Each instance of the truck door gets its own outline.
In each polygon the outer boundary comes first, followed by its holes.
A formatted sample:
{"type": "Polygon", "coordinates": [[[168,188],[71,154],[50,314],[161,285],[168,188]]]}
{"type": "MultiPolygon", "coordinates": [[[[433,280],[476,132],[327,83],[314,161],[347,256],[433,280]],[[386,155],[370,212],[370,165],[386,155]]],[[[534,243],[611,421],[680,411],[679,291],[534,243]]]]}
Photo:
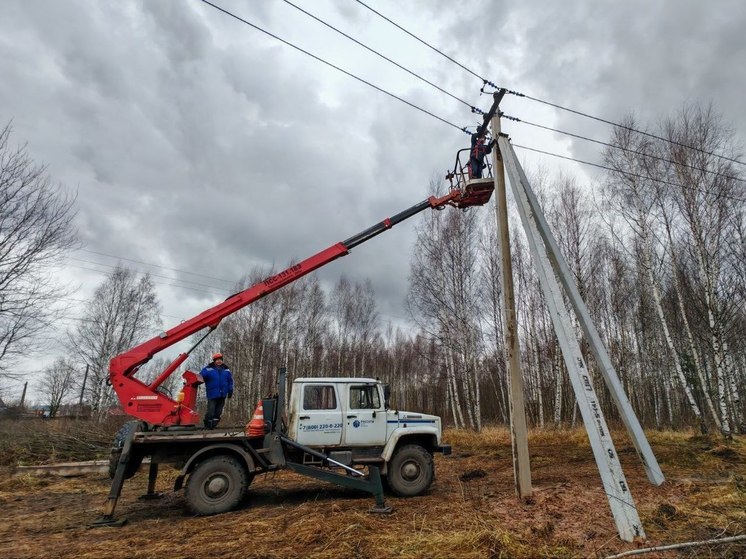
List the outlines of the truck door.
{"type": "Polygon", "coordinates": [[[335,385],[331,384],[311,383],[303,385],[303,389],[298,416],[297,442],[309,446],[331,446],[340,444],[342,431],[342,411],[335,385]]]}
{"type": "Polygon", "coordinates": [[[357,445],[384,446],[386,441],[386,414],[380,397],[378,384],[350,384],[348,390],[348,408],[345,412],[345,444],[350,445],[357,445]]]}

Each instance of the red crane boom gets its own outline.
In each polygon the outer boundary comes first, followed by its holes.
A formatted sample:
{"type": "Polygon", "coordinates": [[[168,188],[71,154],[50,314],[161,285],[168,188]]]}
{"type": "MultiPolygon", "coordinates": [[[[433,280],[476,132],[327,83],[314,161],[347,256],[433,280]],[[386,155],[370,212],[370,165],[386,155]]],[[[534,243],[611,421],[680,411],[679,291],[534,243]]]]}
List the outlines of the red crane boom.
{"type": "Polygon", "coordinates": [[[495,186],[480,184],[460,190],[454,190],[439,198],[433,196],[371,227],[344,241],[336,243],[293,266],[229,297],[223,302],[139,345],[113,358],[110,363],[109,378],[124,410],[128,414],[156,426],[193,425],[200,421],[195,409],[198,387],[201,382],[200,376],[190,370],[183,373],[185,385],[176,400],[156,390],[187,358],[189,354],[218,326],[222,319],[265,296],[348,253],[353,248],[428,208],[442,209],[446,205],[463,208],[485,204],[491,196],[495,186]],[[145,384],[134,376],[138,369],[160,352],[205,328],[210,329],[191,349],[181,354],[150,384],[145,384]]]}

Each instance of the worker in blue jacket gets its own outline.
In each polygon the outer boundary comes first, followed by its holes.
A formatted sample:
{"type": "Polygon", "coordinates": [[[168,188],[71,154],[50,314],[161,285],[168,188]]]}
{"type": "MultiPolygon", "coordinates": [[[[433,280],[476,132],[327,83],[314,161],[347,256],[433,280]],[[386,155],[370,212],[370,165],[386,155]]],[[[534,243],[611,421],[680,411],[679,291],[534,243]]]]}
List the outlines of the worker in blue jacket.
{"type": "Polygon", "coordinates": [[[482,172],[486,165],[484,161],[487,154],[491,153],[492,149],[492,144],[486,143],[486,139],[484,136],[480,137],[477,133],[471,134],[471,145],[469,163],[468,161],[469,175],[469,179],[482,178],[482,172]]]}
{"type": "Polygon", "coordinates": [[[214,429],[220,420],[225,402],[226,398],[232,398],[234,386],[232,374],[228,367],[223,363],[223,357],[221,353],[215,353],[212,357],[212,362],[202,369],[201,374],[206,390],[206,395],[208,402],[207,411],[204,420],[204,426],[208,429],[214,429]]]}

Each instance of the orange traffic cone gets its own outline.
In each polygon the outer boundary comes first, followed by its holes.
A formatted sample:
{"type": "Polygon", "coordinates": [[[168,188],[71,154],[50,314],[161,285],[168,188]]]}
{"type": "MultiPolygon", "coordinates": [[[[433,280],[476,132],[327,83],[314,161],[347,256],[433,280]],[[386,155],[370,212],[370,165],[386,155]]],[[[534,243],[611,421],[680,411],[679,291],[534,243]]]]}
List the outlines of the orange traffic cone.
{"type": "Polygon", "coordinates": [[[254,412],[254,414],[251,420],[246,427],[246,432],[249,437],[256,436],[264,436],[265,432],[265,427],[263,409],[263,401],[260,399],[254,412]]]}

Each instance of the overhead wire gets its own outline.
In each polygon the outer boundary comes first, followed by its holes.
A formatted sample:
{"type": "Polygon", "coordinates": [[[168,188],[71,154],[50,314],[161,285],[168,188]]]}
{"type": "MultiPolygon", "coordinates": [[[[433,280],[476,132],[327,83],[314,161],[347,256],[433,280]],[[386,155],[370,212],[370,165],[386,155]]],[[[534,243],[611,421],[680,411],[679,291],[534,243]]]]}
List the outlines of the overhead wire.
{"type": "MultiPolygon", "coordinates": [[[[81,299],[77,298],[68,296],[58,298],[61,300],[66,300],[81,303],[89,303],[91,300],[81,299]]],[[[163,317],[170,318],[181,321],[186,320],[182,317],[177,317],[172,315],[164,314],[159,315],[163,317]]]]}
{"type": "MultiPolygon", "coordinates": [[[[743,182],[743,179],[674,161],[609,143],[524,120],[508,115],[502,115],[509,120],[566,135],[635,154],[645,156],[690,168],[701,172],[710,173],[743,182]]],[[[286,3],[366,49],[381,57],[388,62],[420,79],[472,109],[472,112],[484,113],[463,100],[418,75],[321,19],[296,5],[289,0],[282,0],[286,3]]],[[[360,0],[355,0],[360,4],[378,15],[422,43],[460,66],[488,84],[494,87],[498,86],[462,65],[435,47],[424,41],[360,0]]],[[[615,169],[598,164],[571,158],[548,152],[543,153],[612,171],[615,169]]],[[[636,176],[682,188],[693,188],[648,176],[636,175],[636,176]]],[[[518,92],[506,89],[506,93],[538,100],[518,92]]],[[[520,146],[525,149],[541,152],[541,150],[520,146]]],[[[618,125],[610,121],[603,121],[609,124],[618,125]]],[[[741,198],[729,196],[725,196],[737,200],[741,198]]],[[[460,130],[466,131],[465,127],[460,130]]]]}
{"type": "MultiPolygon", "coordinates": [[[[594,120],[619,128],[652,138],[718,158],[738,164],[746,166],[746,163],[733,158],[687,144],[642,130],[583,112],[548,101],[544,100],[522,93],[510,90],[506,90],[507,93],[515,96],[522,97],[568,112],[594,120]]],[[[488,84],[494,87],[500,87],[488,81],[488,84]]]]}
{"type": "MultiPolygon", "coordinates": [[[[153,273],[149,271],[138,270],[139,272],[146,273],[152,277],[157,278],[180,282],[201,287],[205,287],[211,289],[218,289],[218,290],[227,292],[230,290],[210,285],[183,279],[174,278],[153,273]]],[[[70,256],[67,259],[89,264],[105,266],[109,268],[115,269],[116,265],[109,264],[95,261],[87,260],[70,256]]]]}
{"type": "MultiPolygon", "coordinates": [[[[332,63],[286,40],[207,0],[202,2],[223,13],[358,81],[454,128],[464,131],[461,127],[332,63]]],[[[471,109],[473,113],[484,114],[481,110],[454,94],[391,59],[293,3],[288,0],[282,0],[287,4],[326,26],[362,47],[471,109]]],[[[508,94],[518,96],[610,125],[661,140],[739,164],[744,165],[741,161],[681,143],[567,107],[512,90],[506,90],[508,94]]],[[[517,122],[640,155],[646,156],[712,174],[741,181],[742,179],[672,161],[659,157],[546,126],[513,117],[507,117],[517,122]]],[[[423,40],[360,0],[355,0],[360,4],[423,44],[482,81],[484,85],[497,86],[493,83],[435,47],[423,40]]],[[[85,249],[80,249],[86,252],[182,273],[189,274],[227,283],[232,282],[221,278],[160,265],[85,249]]],[[[516,148],[527,150],[615,172],[618,171],[610,167],[522,145],[515,145],[516,148]]],[[[683,185],[652,177],[623,171],[623,174],[663,183],[682,188],[691,188],[683,185]]],[[[172,283],[154,282],[159,285],[178,287],[212,295],[216,293],[172,283]]],[[[181,280],[153,274],[149,274],[155,277],[211,288],[216,287],[187,280],[181,280]]],[[[116,267],[107,264],[71,258],[82,262],[112,268],[116,267]]],[[[72,265],[81,269],[103,274],[104,271],[72,265]]],[[[726,195],[722,196],[743,202],[746,200],[726,195]]],[[[72,320],[89,320],[84,318],[65,317],[72,320]]],[[[183,319],[162,315],[179,320],[183,319]]]]}
{"type": "Polygon", "coordinates": [[[507,94],[528,99],[548,106],[613,126],[663,141],[738,164],[746,166],[746,162],[730,157],[667,138],[620,123],[616,122],[546,100],[499,86],[419,37],[405,28],[371,7],[361,0],[354,0],[359,4],[377,15],[416,40],[447,59],[483,82],[483,86],[488,85],[497,89],[505,89],[507,94]]]}
{"type": "Polygon", "coordinates": [[[361,0],[355,0],[360,4],[399,29],[424,45],[441,55],[460,67],[469,73],[486,83],[488,81],[483,77],[437,48],[422,39],[382,14],[361,0]]]}
{"type": "Polygon", "coordinates": [[[473,113],[480,114],[484,114],[484,112],[467,101],[448,91],[408,68],[398,63],[380,52],[365,44],[329,23],[288,0],[282,0],[287,4],[325,26],[329,28],[372,53],[427,84],[446,95],[470,108],[473,113]]]}
{"type": "MultiPolygon", "coordinates": [[[[461,131],[465,129],[358,76],[341,68],[231,12],[207,0],[200,0],[205,4],[313,58],[318,61],[339,71],[407,105],[436,119],[445,124],[461,131]]],[[[405,71],[458,101],[478,113],[483,112],[467,102],[399,64],[289,1],[283,0],[288,4],[405,71]]],[[[360,4],[384,19],[426,46],[430,48],[481,80],[487,85],[498,87],[493,83],[415,35],[360,0],[355,0],[360,4]]],[[[86,252],[155,267],[229,283],[229,280],[137,260],[85,249],[80,249],[86,252]]],[[[540,102],[615,126],[646,134],[641,131],[536,98],[511,90],[505,90],[510,94],[540,102]]],[[[600,144],[621,149],[642,155],[648,155],[596,140],[512,117],[507,117],[518,122],[600,144]]],[[[617,171],[606,166],[521,145],[515,147],[611,171],[617,171]]],[[[211,295],[219,295],[217,293],[173,283],[153,282],[159,285],[177,287],[211,295]]],[[[633,173],[624,173],[633,176],[664,183],[682,188],[689,188],[684,185],[633,173]]],[[[209,285],[152,274],[152,276],[215,289],[220,289],[209,285]]],[[[83,262],[110,268],[116,267],[108,264],[75,259],[83,262]]],[[[103,274],[105,271],[72,265],[77,268],[103,274]]],[[[740,201],[746,201],[740,198],[722,195],[740,201]]],[[[665,141],[670,141],[647,133],[649,135],[665,141]]],[[[731,160],[737,164],[741,161],[731,160]]],[[[709,171],[692,167],[697,170],[709,171]]],[[[710,154],[727,159],[716,154],[710,154]]]]}
{"type": "MultiPolygon", "coordinates": [[[[744,182],[744,179],[739,178],[664,158],[591,138],[528,121],[507,115],[503,115],[506,119],[591,142],[638,155],[648,157],[717,176],[744,182]]],[[[481,110],[473,106],[464,100],[408,69],[346,33],[300,7],[289,0],[282,0],[287,4],[298,10],[390,63],[414,76],[470,108],[473,113],[484,114],[481,110]]],[[[360,4],[425,45],[463,68],[483,81],[485,85],[490,85],[497,88],[495,84],[464,66],[440,50],[421,39],[360,0],[355,0],[360,4]]],[[[507,93],[537,101],[542,100],[511,90],[506,90],[507,93]]],[[[624,128],[625,126],[601,118],[605,123],[624,128]]],[[[649,134],[626,126],[626,128],[643,134],[649,134]]],[[[652,135],[656,138],[668,141],[664,138],[652,135]]],[[[558,105],[551,104],[559,108],[565,108],[558,105]]],[[[581,114],[576,111],[569,109],[573,112],[581,114]]],[[[654,181],[653,177],[647,177],[654,181]]],[[[594,118],[590,115],[582,114],[594,118]]],[[[463,127],[461,130],[466,131],[463,127]]]]}
{"type": "MultiPolygon", "coordinates": [[[[85,317],[78,317],[67,315],[62,315],[58,317],[62,320],[70,320],[82,322],[94,322],[93,320],[85,317]]],[[[203,290],[161,282],[152,282],[158,285],[173,286],[209,294],[216,295],[215,293],[209,292],[203,290]]],[[[418,333],[417,327],[410,325],[406,325],[399,322],[395,327],[413,333],[418,333]]],[[[405,320],[403,317],[392,314],[383,314],[379,313],[379,316],[392,322],[392,319],[405,320]]],[[[70,265],[71,267],[94,272],[101,274],[106,274],[106,271],[75,265],[70,265]]],[[[171,318],[182,322],[187,319],[165,314],[161,314],[160,317],[171,318]]],[[[88,301],[69,297],[65,297],[64,299],[85,303],[88,301]]],[[[139,273],[147,273],[140,270],[139,273]]],[[[48,325],[52,327],[56,327],[52,324],[48,325]]],[[[105,264],[100,265],[107,266],[105,264]]]]}
{"type": "MultiPolygon", "coordinates": [[[[153,281],[154,285],[159,285],[180,288],[219,297],[225,297],[225,294],[229,291],[225,291],[222,293],[217,293],[201,289],[170,283],[153,281]]],[[[74,264],[68,264],[68,266],[79,269],[94,272],[101,274],[108,274],[105,270],[90,268],[74,264]]],[[[107,266],[110,268],[114,268],[114,266],[103,264],[96,264],[102,266],[107,266]]]]}
{"type": "MultiPolygon", "coordinates": [[[[179,287],[211,295],[219,295],[213,292],[170,283],[160,282],[152,282],[157,285],[179,287]]],[[[70,259],[104,267],[114,269],[115,265],[69,257],[70,259]]],[[[105,270],[101,270],[75,265],[69,265],[72,267],[101,274],[106,274],[105,270]]],[[[383,318],[402,320],[407,320],[403,317],[392,314],[380,315],[383,318]]],[[[62,298],[63,299],[80,303],[87,303],[87,300],[67,296],[62,298]]],[[[153,277],[160,277],[166,279],[175,279],[162,276],[155,276],[150,272],[140,269],[135,269],[136,273],[149,274],[153,277]]],[[[126,260],[115,255],[87,250],[89,252],[123,260],[126,260]]],[[[187,320],[182,317],[177,317],[172,315],[160,314],[163,317],[181,321],[187,320]]],[[[64,319],[84,321],[88,319],[65,316],[64,319]]],[[[185,270],[178,269],[178,271],[185,273],[191,273],[185,270]]],[[[132,259],[125,259],[132,262],[142,262],[132,259]]],[[[204,284],[195,284],[206,287],[214,287],[204,284]]],[[[403,329],[413,330],[413,327],[408,326],[403,329]]],[[[152,266],[163,267],[155,264],[146,264],[152,266]]],[[[167,268],[165,269],[177,270],[174,268],[167,268]]],[[[186,281],[184,280],[175,280],[178,281],[186,281]]],[[[400,323],[397,327],[401,327],[400,323]]]]}
{"type": "Polygon", "coordinates": [[[624,147],[588,137],[532,122],[509,115],[503,114],[502,116],[508,120],[519,123],[572,137],[630,153],[658,160],[694,170],[713,175],[741,182],[746,182],[746,180],[735,176],[725,174],[676,161],[652,154],[624,147]]]}
{"type": "MultiPolygon", "coordinates": [[[[200,0],[205,4],[313,58],[318,61],[335,69],[369,86],[406,104],[411,107],[428,115],[447,125],[462,131],[466,132],[466,128],[457,125],[382,88],[347,71],[231,12],[207,0],[200,0]]],[[[347,34],[288,0],[283,0],[289,5],[305,14],[366,49],[414,76],[472,109],[472,112],[484,113],[464,100],[443,89],[347,34]]],[[[428,47],[435,51],[481,80],[487,85],[498,87],[493,83],[415,35],[360,0],[355,0],[360,4],[428,47]]],[[[544,129],[630,152],[657,158],[653,156],[590,138],[512,117],[506,117],[511,120],[544,129]]],[[[528,147],[515,145],[516,147],[552,156],[611,171],[616,171],[606,166],[528,147]]],[[[669,140],[619,124],[547,102],[555,107],[577,113],[613,125],[652,136],[665,141],[669,140]]],[[[682,188],[691,188],[683,185],[651,177],[627,173],[642,178],[664,183],[682,188]]],[[[173,268],[169,268],[131,259],[121,258],[124,260],[196,275],[202,275],[173,268]]],[[[505,90],[510,94],[528,98],[540,102],[545,101],[511,90],[505,90]]],[[[173,284],[165,284],[183,288],[209,293],[201,290],[173,284]]],[[[207,286],[186,280],[175,280],[213,288],[213,286],[207,286]]],[[[687,165],[683,166],[706,172],[713,172],[687,165]]],[[[228,280],[203,275],[208,278],[228,282],[228,280]]],[[[737,197],[725,196],[740,201],[737,197]]]]}
{"type": "Polygon", "coordinates": [[[413,108],[438,120],[447,125],[457,129],[457,130],[464,131],[461,127],[434,113],[411,102],[346,70],[296,45],[229,11],[207,0],[200,0],[204,3],[244,24],[249,26],[318,61],[352,78],[413,108]]]}
{"type": "Polygon", "coordinates": [[[201,277],[231,284],[235,283],[234,281],[216,277],[200,273],[193,272],[177,268],[174,268],[152,263],[102,252],[94,251],[93,250],[80,248],[79,251],[86,252],[92,254],[108,257],[130,262],[177,272],[201,277]]]}
{"type": "MultiPolygon", "coordinates": [[[[675,161],[658,156],[619,146],[606,142],[513,117],[504,115],[507,119],[524,124],[570,136],[616,149],[659,160],[702,172],[746,183],[743,179],[675,161]]],[[[286,3],[366,49],[453,98],[471,109],[474,113],[485,114],[480,110],[462,99],[443,89],[354,38],[300,7],[287,0],[282,0],[286,3]]],[[[421,39],[360,0],[355,0],[360,4],[430,48],[474,75],[487,84],[497,88],[497,85],[469,69],[440,50],[421,39]]],[[[686,145],[620,124],[547,102],[553,106],[600,120],[605,123],[623,128],[696,150],[703,151],[695,147],[686,145]]],[[[513,90],[506,90],[507,93],[541,102],[545,101],[513,90]]],[[[740,163],[729,158],[705,151],[705,153],[740,163]]]]}
{"type": "MultiPolygon", "coordinates": [[[[513,146],[517,148],[534,152],[591,166],[628,176],[649,180],[688,190],[692,190],[704,192],[702,189],[696,187],[683,185],[679,183],[675,183],[670,181],[627,171],[622,171],[604,165],[554,153],[539,149],[521,145],[513,144],[513,146]]],[[[719,193],[718,196],[741,202],[746,202],[746,199],[722,193],[719,193]]]]}

